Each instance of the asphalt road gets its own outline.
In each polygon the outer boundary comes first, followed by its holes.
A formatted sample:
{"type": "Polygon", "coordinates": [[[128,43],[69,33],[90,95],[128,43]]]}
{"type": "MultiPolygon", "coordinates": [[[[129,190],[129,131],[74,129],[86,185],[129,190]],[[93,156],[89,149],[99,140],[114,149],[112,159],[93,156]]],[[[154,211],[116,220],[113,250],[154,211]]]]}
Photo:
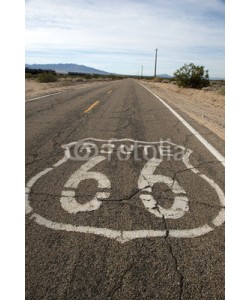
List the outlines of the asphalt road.
{"type": "MultiPolygon", "coordinates": [[[[26,289],[26,299],[197,299],[224,299],[224,235],[223,212],[224,167],[221,162],[152,94],[132,79],[108,82],[31,101],[26,103],[26,289]],[[92,156],[94,149],[97,155],[92,156]]],[[[182,115],[210,144],[223,154],[223,143],[208,130],[182,115]]]]}

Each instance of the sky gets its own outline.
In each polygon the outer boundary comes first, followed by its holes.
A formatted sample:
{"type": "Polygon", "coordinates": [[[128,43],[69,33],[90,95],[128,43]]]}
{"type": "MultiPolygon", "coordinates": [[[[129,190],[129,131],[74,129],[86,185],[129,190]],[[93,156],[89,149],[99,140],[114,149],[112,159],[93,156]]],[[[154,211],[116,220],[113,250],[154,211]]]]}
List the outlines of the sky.
{"type": "Polygon", "coordinates": [[[225,27],[224,23],[225,13],[225,4],[224,0],[127,0],[26,0],[26,63],[30,64],[37,63],[41,64],[50,63],[74,63],[87,66],[114,73],[136,75],[141,72],[141,68],[143,64],[143,75],[154,75],[155,49],[158,48],[157,74],[167,74],[172,75],[179,68],[185,64],[192,63],[205,66],[209,71],[210,77],[225,77],[225,27]]]}

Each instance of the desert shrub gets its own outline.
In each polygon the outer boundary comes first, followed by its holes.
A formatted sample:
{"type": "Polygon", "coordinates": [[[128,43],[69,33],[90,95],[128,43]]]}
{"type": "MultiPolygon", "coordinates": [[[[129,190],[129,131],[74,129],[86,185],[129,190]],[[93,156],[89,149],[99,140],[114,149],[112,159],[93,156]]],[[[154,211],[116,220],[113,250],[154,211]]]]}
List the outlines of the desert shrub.
{"type": "Polygon", "coordinates": [[[155,82],[159,82],[159,83],[163,81],[163,78],[157,77],[155,77],[155,79],[154,77],[152,81],[155,82]]]}
{"type": "Polygon", "coordinates": [[[204,66],[197,66],[192,63],[188,64],[186,64],[175,72],[174,74],[177,85],[183,87],[198,88],[198,89],[209,86],[209,79],[208,70],[204,70],[204,66]]]}
{"type": "Polygon", "coordinates": [[[225,86],[223,87],[221,87],[218,92],[219,94],[225,96],[225,86]]]}
{"type": "Polygon", "coordinates": [[[52,82],[56,82],[57,80],[57,76],[55,74],[49,73],[43,72],[45,73],[40,73],[37,78],[39,82],[45,83],[52,82]]]}
{"type": "Polygon", "coordinates": [[[25,73],[25,77],[26,79],[30,79],[34,77],[33,76],[31,73],[25,73]]]}

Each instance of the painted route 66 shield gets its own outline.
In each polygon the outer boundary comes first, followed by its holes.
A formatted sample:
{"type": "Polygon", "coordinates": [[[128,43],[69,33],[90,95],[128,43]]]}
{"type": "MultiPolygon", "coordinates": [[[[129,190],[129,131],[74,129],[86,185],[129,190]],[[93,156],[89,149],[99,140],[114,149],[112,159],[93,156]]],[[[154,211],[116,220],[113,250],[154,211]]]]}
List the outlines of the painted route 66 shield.
{"type": "Polygon", "coordinates": [[[120,139],[100,140],[89,138],[62,146],[64,150],[64,157],[56,163],[41,171],[30,179],[26,186],[26,212],[33,221],[52,230],[58,230],[83,234],[93,234],[113,239],[122,243],[138,238],[148,238],[169,236],[179,238],[194,238],[208,233],[224,223],[224,194],[220,187],[211,179],[190,163],[191,150],[175,144],[167,140],[156,142],[137,141],[129,139],[120,139]]]}

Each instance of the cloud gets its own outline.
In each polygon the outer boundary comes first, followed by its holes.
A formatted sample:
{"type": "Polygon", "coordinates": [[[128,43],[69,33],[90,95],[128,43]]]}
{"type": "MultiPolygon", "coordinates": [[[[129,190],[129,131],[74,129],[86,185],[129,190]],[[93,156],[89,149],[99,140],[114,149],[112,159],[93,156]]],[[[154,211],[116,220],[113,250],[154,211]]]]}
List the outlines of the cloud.
{"type": "Polygon", "coordinates": [[[216,70],[215,76],[224,76],[224,1],[220,0],[203,1],[199,0],[168,0],[122,1],[110,0],[96,1],[74,0],[70,1],[31,0],[26,3],[26,62],[74,62],[100,68],[119,73],[129,73],[134,74],[141,64],[145,65],[144,71],[153,74],[154,49],[159,47],[159,56],[158,73],[172,73],[182,63],[187,62],[191,59],[199,61],[211,70],[216,70]],[[220,71],[218,65],[222,66],[220,71]]]}

